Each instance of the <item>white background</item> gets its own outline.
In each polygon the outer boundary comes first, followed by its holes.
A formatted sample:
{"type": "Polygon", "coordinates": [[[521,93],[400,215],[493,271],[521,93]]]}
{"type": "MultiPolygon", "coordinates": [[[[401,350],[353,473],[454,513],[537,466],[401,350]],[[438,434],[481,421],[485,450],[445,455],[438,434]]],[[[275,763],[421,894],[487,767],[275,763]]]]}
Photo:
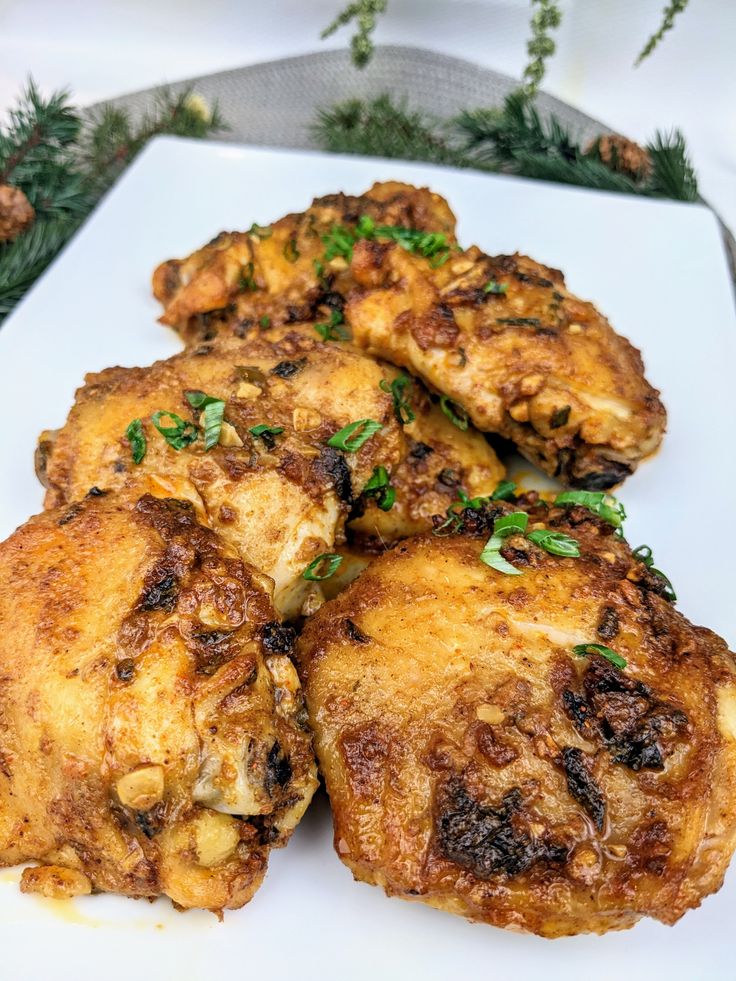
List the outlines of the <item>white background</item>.
{"type": "MultiPolygon", "coordinates": [[[[348,44],[348,32],[320,43],[318,34],[347,0],[28,0],[0,0],[0,111],[9,104],[30,71],[46,90],[69,84],[82,104],[163,82],[317,50],[321,44],[339,48],[348,44]]],[[[702,191],[732,228],[736,228],[736,2],[732,0],[693,0],[661,47],[639,70],[632,67],[638,51],[659,21],[665,0],[561,0],[565,16],[559,35],[559,46],[545,85],[547,90],[633,138],[647,140],[657,128],[681,127],[686,133],[699,173],[702,191]]],[[[378,28],[377,41],[428,47],[518,76],[525,62],[530,0],[389,0],[389,9],[378,28]]]]}

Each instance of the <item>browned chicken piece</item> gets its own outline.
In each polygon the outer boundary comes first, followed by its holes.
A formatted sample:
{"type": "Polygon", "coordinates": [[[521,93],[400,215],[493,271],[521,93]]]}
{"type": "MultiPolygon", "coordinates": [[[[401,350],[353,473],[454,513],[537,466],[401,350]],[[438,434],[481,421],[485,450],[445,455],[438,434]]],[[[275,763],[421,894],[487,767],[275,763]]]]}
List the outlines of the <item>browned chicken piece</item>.
{"type": "Polygon", "coordinates": [[[387,510],[382,510],[378,496],[363,497],[356,510],[364,512],[348,524],[349,537],[354,544],[365,549],[378,550],[400,539],[431,530],[433,516],[444,513],[462,490],[470,497],[490,495],[505,475],[505,469],[484,437],[472,427],[460,430],[430,398],[427,391],[421,383],[386,367],[387,383],[406,380],[397,394],[406,404],[398,409],[405,421],[404,432],[407,439],[407,454],[390,475],[390,481],[396,495],[394,505],[387,510]]]}
{"type": "Polygon", "coordinates": [[[561,273],[519,255],[490,258],[474,247],[435,268],[425,259],[388,242],[360,241],[355,245],[351,271],[363,290],[356,291],[345,309],[355,345],[411,371],[452,402],[460,418],[467,414],[480,431],[497,433],[513,441],[521,453],[547,473],[570,485],[601,490],[619,483],[660,445],[665,426],[665,411],[654,388],[645,380],[640,353],[614,330],[593,305],[570,294],[561,273]]]}
{"type": "Polygon", "coordinates": [[[664,582],[638,561],[612,528],[586,510],[536,507],[528,497],[529,527],[485,549],[487,561],[513,564],[515,572],[498,571],[480,559],[496,519],[513,512],[513,505],[500,504],[463,512],[463,532],[445,538],[424,536],[403,543],[372,562],[357,581],[310,619],[299,642],[299,657],[318,759],[332,805],[336,852],[359,880],[382,886],[391,895],[420,901],[476,920],[550,937],[627,928],[646,915],[670,924],[719,888],[736,843],[736,665],[723,640],[707,629],[691,625],[662,595],[664,582]],[[526,535],[546,530],[572,537],[580,544],[578,558],[551,555],[526,535]]]}
{"type": "Polygon", "coordinates": [[[188,501],[94,493],[83,500],[32,518],[0,547],[0,866],[32,860],[42,864],[23,873],[21,888],[58,898],[99,890],[135,897],[169,896],[178,907],[237,908],[251,900],[264,877],[270,848],[284,846],[308,805],[318,782],[298,677],[289,657],[294,632],[280,623],[270,601],[268,580],[243,562],[213,532],[199,525],[188,501]]]}
{"type": "MultiPolygon", "coordinates": [[[[244,558],[275,581],[275,604],[281,615],[295,616],[318,586],[301,578],[305,569],[321,554],[332,552],[354,501],[378,465],[391,469],[406,453],[406,442],[394,413],[392,395],[379,388],[384,371],[372,360],[337,344],[322,342],[313,331],[287,329],[217,347],[205,345],[145,368],[111,368],[88,377],[62,430],[41,436],[38,471],[48,489],[46,504],[51,507],[80,498],[94,486],[109,491],[133,482],[154,494],[191,500],[200,519],[222,535],[244,558]],[[185,393],[197,391],[225,402],[224,419],[217,444],[209,450],[194,425],[206,423],[201,411],[191,407],[185,393]],[[349,424],[368,419],[378,424],[378,430],[353,452],[328,445],[330,438],[349,424]],[[177,432],[173,412],[187,428],[183,436],[196,439],[177,451],[155,427],[152,416],[161,410],[160,426],[177,432]],[[142,462],[136,463],[126,429],[137,418],[147,444],[142,462]]],[[[359,440],[369,431],[359,428],[349,440],[359,440]]]]}
{"type": "Polygon", "coordinates": [[[336,227],[352,230],[364,214],[380,224],[445,233],[449,242],[454,241],[455,218],[445,200],[431,191],[395,182],[376,183],[364,195],[352,196],[339,193],[316,199],[305,212],[287,215],[268,227],[255,225],[247,232],[223,232],[207,245],[183,260],[173,259],[162,263],[153,274],[153,293],[166,309],[160,321],[175,328],[188,343],[213,339],[217,333],[240,335],[254,324],[274,325],[311,320],[326,302],[328,309],[354,286],[348,263],[341,255],[326,259],[324,238],[336,227]]]}

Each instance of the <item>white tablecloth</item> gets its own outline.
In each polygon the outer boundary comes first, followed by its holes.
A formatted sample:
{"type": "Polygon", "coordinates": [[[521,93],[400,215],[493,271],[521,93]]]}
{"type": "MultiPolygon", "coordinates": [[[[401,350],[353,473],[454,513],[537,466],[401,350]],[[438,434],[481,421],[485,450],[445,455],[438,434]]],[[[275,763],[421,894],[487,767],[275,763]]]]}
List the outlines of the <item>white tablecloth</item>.
{"type": "MultiPolygon", "coordinates": [[[[346,0],[86,0],[0,0],[0,111],[8,106],[30,72],[46,91],[68,84],[79,102],[87,103],[160,83],[319,49],[319,33],[346,0]]],[[[686,133],[698,171],[702,191],[732,228],[736,230],[736,2],[732,0],[693,0],[661,47],[639,70],[632,67],[638,50],[659,20],[664,0],[563,0],[565,18],[560,32],[558,49],[545,84],[547,90],[627,135],[644,141],[658,128],[680,127],[686,133]]],[[[524,65],[529,13],[529,0],[389,0],[389,10],[377,32],[377,42],[420,46],[455,55],[516,76],[524,65]]],[[[347,33],[323,42],[334,47],[346,45],[347,33]]]]}

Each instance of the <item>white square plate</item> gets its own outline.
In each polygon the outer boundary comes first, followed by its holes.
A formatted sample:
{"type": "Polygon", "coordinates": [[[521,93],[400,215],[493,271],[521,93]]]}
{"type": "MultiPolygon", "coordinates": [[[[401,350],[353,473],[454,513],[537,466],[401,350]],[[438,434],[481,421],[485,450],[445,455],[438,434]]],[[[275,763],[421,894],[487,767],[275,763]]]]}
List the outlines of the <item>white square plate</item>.
{"type": "MultiPolygon", "coordinates": [[[[571,290],[594,301],[618,329],[643,350],[649,379],[661,390],[670,418],[663,449],[626,482],[621,495],[628,509],[627,536],[633,544],[648,543],[677,588],[682,612],[720,632],[734,647],[732,544],[723,516],[736,512],[735,398],[736,320],[725,256],[714,216],[703,207],[651,201],[410,163],[257,149],[162,138],[150,144],[0,332],[0,387],[4,408],[0,437],[0,538],[41,508],[42,493],[33,473],[33,453],[38,432],[61,425],[84,374],[111,365],[145,364],[179,349],[175,335],[155,323],[159,310],[150,293],[150,272],[163,259],[186,254],[221,230],[266,223],[287,212],[302,210],[313,197],[340,189],[356,194],[376,180],[398,179],[429,186],[446,196],[459,218],[459,239],[494,254],[519,250],[564,271],[571,290]],[[705,547],[715,534],[723,537],[720,547],[705,547]]],[[[222,926],[206,912],[176,913],[164,899],[151,904],[109,896],[90,897],[63,904],[18,893],[18,870],[0,872],[1,977],[13,981],[155,978],[159,981],[203,981],[210,978],[339,979],[544,977],[550,981],[621,978],[713,979],[733,976],[733,922],[736,917],[736,873],[721,891],[671,929],[648,921],[623,934],[548,941],[476,925],[420,905],[386,899],[378,889],[355,883],[332,851],[328,808],[322,796],[311,808],[287,850],[273,854],[265,884],[248,908],[226,914],[222,926]]]]}

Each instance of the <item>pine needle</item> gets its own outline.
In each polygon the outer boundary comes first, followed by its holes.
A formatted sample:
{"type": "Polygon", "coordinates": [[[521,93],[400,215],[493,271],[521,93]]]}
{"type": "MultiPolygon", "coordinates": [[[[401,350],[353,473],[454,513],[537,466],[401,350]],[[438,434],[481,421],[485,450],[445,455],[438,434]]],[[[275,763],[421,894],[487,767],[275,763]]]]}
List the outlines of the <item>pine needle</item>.
{"type": "Polygon", "coordinates": [[[652,162],[653,170],[650,185],[651,193],[662,197],[693,202],[699,199],[697,180],[696,175],[688,154],[684,136],[678,129],[669,134],[656,133],[653,141],[646,147],[652,162]]]}
{"type": "Polygon", "coordinates": [[[556,45],[551,32],[560,26],[562,15],[558,4],[553,0],[532,0],[531,36],[527,44],[527,50],[530,60],[523,72],[524,85],[523,90],[527,97],[533,97],[537,92],[546,73],[547,62],[556,51],[556,45]]]}

